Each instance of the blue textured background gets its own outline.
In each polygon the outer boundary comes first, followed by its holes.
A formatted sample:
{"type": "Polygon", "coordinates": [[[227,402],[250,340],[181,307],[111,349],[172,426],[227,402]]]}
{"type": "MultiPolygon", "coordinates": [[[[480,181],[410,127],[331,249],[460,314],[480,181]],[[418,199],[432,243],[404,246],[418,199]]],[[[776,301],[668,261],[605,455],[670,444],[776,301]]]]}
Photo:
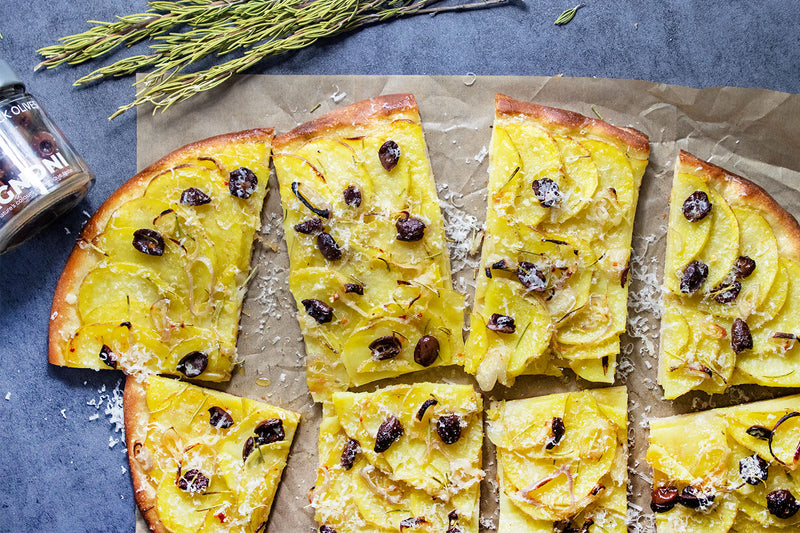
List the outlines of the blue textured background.
{"type": "MultiPolygon", "coordinates": [[[[114,15],[142,11],[146,6],[143,0],[0,0],[0,55],[16,69],[96,173],[99,180],[85,202],[21,248],[0,258],[0,532],[132,532],[134,506],[123,444],[109,446],[109,438],[120,439],[104,413],[105,401],[98,410],[93,406],[122,379],[117,373],[55,368],[46,363],[46,333],[51,297],[59,274],[83,222],[111,192],[135,172],[135,113],[129,113],[111,123],[105,118],[134,95],[128,79],[74,90],[70,83],[96,65],[33,73],[37,48],[53,43],[58,37],[87,29],[86,19],[111,20],[114,15]],[[97,412],[98,420],[86,421],[97,412]]],[[[800,3],[796,1],[700,1],[584,0],[587,4],[567,27],[553,27],[553,19],[577,0],[530,1],[488,11],[410,18],[366,29],[258,66],[252,73],[287,74],[497,74],[591,76],[640,79],[699,87],[728,85],[800,92],[800,3]]]]}

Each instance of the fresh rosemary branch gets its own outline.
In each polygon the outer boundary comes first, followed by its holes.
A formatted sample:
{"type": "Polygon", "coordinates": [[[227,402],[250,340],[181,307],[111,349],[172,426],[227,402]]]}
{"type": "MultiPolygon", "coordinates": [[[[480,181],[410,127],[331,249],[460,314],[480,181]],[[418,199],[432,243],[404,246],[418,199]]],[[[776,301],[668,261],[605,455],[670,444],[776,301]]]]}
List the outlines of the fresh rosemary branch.
{"type": "Polygon", "coordinates": [[[153,111],[164,111],[172,105],[220,85],[234,75],[245,71],[263,59],[306,47],[322,39],[400,17],[489,8],[507,4],[514,0],[478,0],[474,2],[442,6],[433,6],[443,0],[179,0],[165,1],[153,0],[145,13],[117,17],[116,22],[89,21],[95,25],[85,32],[59,39],[59,44],[37,50],[45,58],[36,68],[51,68],[65,64],[76,65],[104,57],[120,46],[129,46],[145,40],[150,41],[150,53],[130,56],[98,69],[75,81],[76,86],[128,75],[149,68],[147,74],[135,83],[136,93],[133,101],[120,107],[110,118],[114,118],[132,108],[147,103],[154,107],[153,111]],[[188,67],[209,56],[221,56],[239,51],[238,56],[191,73],[188,67]]]}

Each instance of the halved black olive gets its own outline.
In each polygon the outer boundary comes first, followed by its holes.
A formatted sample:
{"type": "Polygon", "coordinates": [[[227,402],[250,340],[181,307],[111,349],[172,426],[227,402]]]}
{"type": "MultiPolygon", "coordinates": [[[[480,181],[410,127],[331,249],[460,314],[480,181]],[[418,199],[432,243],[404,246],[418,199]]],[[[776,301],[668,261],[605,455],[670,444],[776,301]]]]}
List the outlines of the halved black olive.
{"type": "Polygon", "coordinates": [[[99,355],[99,359],[104,362],[107,366],[116,369],[118,364],[116,356],[112,350],[107,345],[103,344],[100,351],[99,355]]]}
{"type": "Polygon", "coordinates": [[[711,505],[715,499],[715,494],[706,492],[702,492],[698,489],[692,486],[687,486],[681,492],[678,497],[678,503],[688,508],[695,509],[705,509],[711,506],[711,505]]]}
{"type": "Polygon", "coordinates": [[[546,275],[536,264],[526,261],[521,261],[517,267],[516,274],[520,282],[529,290],[536,292],[544,292],[546,289],[546,275]]]}
{"type": "Polygon", "coordinates": [[[207,204],[212,201],[211,197],[201,190],[193,186],[182,191],[180,202],[182,204],[192,206],[198,206],[207,204]]]}
{"type": "Polygon", "coordinates": [[[732,272],[736,279],[739,280],[746,278],[752,274],[756,267],[756,264],[754,260],[748,256],[740,256],[735,263],[732,272]]]}
{"type": "Polygon", "coordinates": [[[704,282],[708,276],[708,266],[704,263],[698,260],[694,260],[687,265],[683,271],[680,283],[680,289],[682,293],[691,294],[697,291],[704,282]]]}
{"type": "Polygon", "coordinates": [[[745,350],[752,349],[753,347],[753,340],[748,326],[746,322],[740,318],[736,318],[732,323],[731,332],[731,344],[733,351],[737,354],[745,350]]]}
{"type": "Polygon", "coordinates": [[[346,283],[344,286],[344,293],[352,293],[360,295],[364,295],[364,288],[362,285],[353,283],[346,283]]]}
{"type": "Polygon", "coordinates": [[[361,452],[360,444],[355,439],[349,439],[342,452],[340,459],[340,463],[344,470],[349,470],[353,467],[357,454],[361,452]]]}
{"type": "Polygon", "coordinates": [[[487,325],[487,329],[501,333],[514,333],[516,328],[514,318],[505,315],[501,315],[497,313],[493,313],[487,325]]]}
{"type": "Polygon", "coordinates": [[[303,304],[308,315],[315,319],[316,322],[320,324],[327,323],[331,321],[333,317],[333,308],[327,304],[317,299],[305,299],[300,302],[303,304]]]}
{"type": "Polygon", "coordinates": [[[248,456],[251,454],[255,447],[255,440],[251,435],[245,442],[243,446],[243,450],[242,455],[243,461],[246,461],[248,456]]]}
{"type": "Polygon", "coordinates": [[[362,195],[360,189],[357,187],[352,185],[343,190],[343,196],[345,204],[352,207],[360,207],[362,200],[362,195]]]}
{"type": "Polygon", "coordinates": [[[376,435],[376,442],[373,450],[377,453],[382,453],[389,449],[390,446],[403,435],[404,431],[402,425],[395,415],[391,415],[383,421],[376,435]]]}
{"type": "Polygon", "coordinates": [[[230,172],[228,183],[230,194],[238,198],[247,199],[257,190],[258,181],[256,176],[253,171],[245,167],[240,167],[230,172]]]}
{"type": "Polygon", "coordinates": [[[740,475],[746,484],[757,485],[762,481],[766,481],[768,478],[768,472],[769,464],[757,454],[755,454],[742,458],[739,462],[739,469],[740,475]]]}
{"type": "Polygon", "coordinates": [[[427,367],[434,363],[439,356],[440,346],[439,341],[434,337],[430,335],[425,335],[419,339],[415,347],[414,354],[414,359],[416,363],[422,366],[427,367]]]}
{"type": "Polygon", "coordinates": [[[151,229],[144,228],[134,231],[132,245],[138,251],[145,254],[155,256],[162,256],[165,249],[165,242],[161,235],[156,231],[151,229]]]}
{"type": "Polygon", "coordinates": [[[546,442],[545,447],[548,450],[552,449],[560,443],[565,433],[565,425],[562,418],[558,417],[553,417],[551,424],[551,435],[546,442]]]}
{"type": "Polygon", "coordinates": [[[544,207],[552,207],[558,204],[561,199],[561,194],[557,183],[549,178],[541,178],[533,181],[532,186],[535,195],[540,204],[544,207]]]}
{"type": "Polygon", "coordinates": [[[324,230],[322,221],[318,218],[311,218],[293,226],[294,230],[300,233],[305,234],[312,234],[320,232],[324,230]]]}
{"type": "Polygon", "coordinates": [[[317,236],[317,245],[323,257],[330,261],[337,261],[341,259],[342,255],[341,250],[333,237],[329,233],[323,232],[317,236]]]}
{"type": "Polygon", "coordinates": [[[405,529],[415,528],[421,525],[430,523],[425,517],[409,517],[401,521],[399,525],[400,532],[403,533],[405,529]]]}
{"type": "Polygon", "coordinates": [[[319,529],[319,533],[338,533],[335,529],[331,527],[326,525],[322,525],[319,529]]]}
{"type": "Polygon", "coordinates": [[[685,218],[691,222],[696,222],[703,219],[711,212],[712,206],[706,193],[698,190],[687,197],[682,206],[682,212],[685,218]]]}
{"type": "Polygon", "coordinates": [[[727,304],[733,302],[738,296],[741,290],[741,283],[738,281],[733,281],[729,286],[725,287],[721,290],[714,296],[714,300],[722,304],[727,304]]]}
{"type": "Polygon", "coordinates": [[[423,238],[426,227],[425,223],[420,219],[412,217],[407,213],[405,213],[405,218],[398,219],[396,222],[397,240],[407,242],[419,241],[423,238]]]}
{"type": "Polygon", "coordinates": [[[186,377],[193,378],[200,376],[206,369],[209,361],[208,355],[200,351],[193,351],[184,356],[179,362],[176,369],[185,375],[186,377]]]}
{"type": "Polygon", "coordinates": [[[800,505],[796,499],[789,490],[783,489],[774,490],[767,494],[766,498],[767,502],[767,507],[770,513],[779,518],[784,519],[792,518],[800,509],[800,505]]]}
{"type": "Polygon", "coordinates": [[[176,485],[181,489],[192,494],[196,493],[200,494],[205,493],[209,486],[210,482],[209,478],[196,469],[190,469],[184,473],[179,475],[178,479],[176,481],[176,485]]]}
{"type": "Polygon", "coordinates": [[[371,351],[373,359],[378,361],[391,359],[399,355],[402,349],[402,345],[400,339],[393,335],[380,337],[370,343],[369,348],[371,351]]]}
{"type": "Polygon", "coordinates": [[[234,422],[232,415],[226,410],[218,406],[213,406],[208,409],[210,416],[209,422],[211,426],[217,429],[226,429],[232,426],[234,422]]]}
{"type": "Polygon", "coordinates": [[[276,442],[283,441],[285,437],[285,433],[282,420],[277,418],[270,418],[259,423],[254,430],[255,437],[255,445],[259,446],[276,442]]]}
{"type": "Polygon", "coordinates": [[[395,141],[391,140],[387,140],[381,146],[378,153],[381,164],[385,170],[390,171],[396,166],[401,155],[401,150],[395,141]]]}
{"type": "Polygon", "coordinates": [[[461,418],[456,414],[447,415],[439,417],[437,424],[437,432],[441,440],[446,444],[453,444],[460,439],[462,429],[461,426],[461,418]]]}

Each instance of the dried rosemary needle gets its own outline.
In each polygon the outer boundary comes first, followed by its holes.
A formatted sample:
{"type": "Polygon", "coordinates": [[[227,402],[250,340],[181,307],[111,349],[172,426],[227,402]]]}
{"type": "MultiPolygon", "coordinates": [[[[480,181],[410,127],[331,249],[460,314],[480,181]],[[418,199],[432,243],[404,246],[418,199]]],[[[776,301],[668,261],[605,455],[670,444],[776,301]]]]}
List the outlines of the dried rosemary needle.
{"type": "Polygon", "coordinates": [[[114,118],[134,107],[148,103],[161,112],[177,103],[222,84],[232,76],[245,71],[263,59],[306,47],[321,39],[400,17],[489,8],[507,4],[513,0],[479,0],[475,2],[432,7],[443,0],[187,0],[148,2],[149,9],[143,13],[117,17],[115,22],[88,21],[94,25],[85,32],[59,39],[59,44],[42,48],[37,52],[45,58],[36,68],[51,68],[64,64],[76,65],[101,58],[120,46],[129,46],[142,41],[150,41],[150,53],[130,56],[98,69],[75,81],[76,86],[129,75],[141,70],[149,70],[146,75],[135,83],[136,93],[133,101],[120,107],[110,118],[114,118]],[[191,72],[187,68],[210,55],[221,56],[239,51],[230,58],[204,69],[191,72]]]}

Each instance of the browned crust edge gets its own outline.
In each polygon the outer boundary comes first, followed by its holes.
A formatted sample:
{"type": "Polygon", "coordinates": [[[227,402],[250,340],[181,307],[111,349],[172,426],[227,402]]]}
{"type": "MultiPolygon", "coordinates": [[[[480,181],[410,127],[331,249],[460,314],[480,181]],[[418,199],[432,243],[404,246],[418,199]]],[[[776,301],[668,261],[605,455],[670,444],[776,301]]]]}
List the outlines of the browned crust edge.
{"type": "Polygon", "coordinates": [[[696,175],[707,181],[713,182],[721,191],[723,197],[727,200],[734,200],[745,205],[757,208],[771,226],[776,235],[779,250],[781,254],[795,261],[800,261],[800,225],[794,216],[779,204],[770,194],[757,184],[743,177],[728,171],[721,167],[700,159],[689,152],[681,150],[676,161],[676,171],[696,175]]]}
{"type": "Polygon", "coordinates": [[[522,115],[529,117],[551,128],[560,129],[572,134],[581,133],[590,133],[600,138],[613,141],[625,147],[625,151],[630,155],[640,159],[646,159],[649,155],[650,149],[648,136],[635,128],[615,126],[603,120],[593,118],[571,111],[517,100],[503,94],[497,93],[495,100],[496,115],[512,117],[522,115]]]}
{"type": "Polygon", "coordinates": [[[305,142],[326,132],[362,127],[372,124],[376,119],[388,117],[399,112],[417,110],[417,103],[415,97],[408,93],[402,93],[373,97],[332,111],[324,115],[300,125],[288,132],[276,138],[273,142],[274,151],[278,151],[297,142],[305,142]]]}
{"type": "Polygon", "coordinates": [[[125,431],[129,465],[135,498],[138,508],[145,519],[151,531],[158,533],[169,533],[160,520],[156,508],[156,488],[151,484],[150,479],[140,463],[135,459],[133,451],[136,442],[144,443],[146,439],[150,413],[146,402],[146,383],[129,376],[126,380],[123,396],[123,404],[125,431]]]}
{"type": "Polygon", "coordinates": [[[176,162],[209,149],[235,143],[260,142],[270,143],[274,136],[274,128],[259,128],[219,135],[188,144],[172,152],[132,177],[113,193],[109,197],[92,216],[83,229],[81,235],[68,259],[55,290],[50,317],[48,358],[50,363],[63,366],[67,362],[59,338],[67,327],[77,319],[77,305],[68,303],[68,295],[77,296],[76,291],[89,269],[96,261],[91,248],[84,243],[90,241],[104,229],[114,211],[123,204],[142,195],[149,182],[157,175],[174,166],[176,162]]]}

